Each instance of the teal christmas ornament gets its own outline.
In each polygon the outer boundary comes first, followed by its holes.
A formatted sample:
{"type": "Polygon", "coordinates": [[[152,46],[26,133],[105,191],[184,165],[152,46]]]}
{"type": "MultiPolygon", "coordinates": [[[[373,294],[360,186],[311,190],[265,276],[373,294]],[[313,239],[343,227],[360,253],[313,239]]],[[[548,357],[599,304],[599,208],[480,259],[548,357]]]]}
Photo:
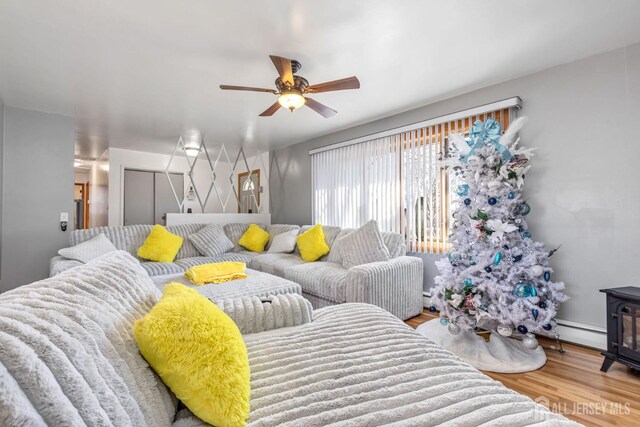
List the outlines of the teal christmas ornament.
{"type": "Polygon", "coordinates": [[[501,261],[502,259],[502,254],[499,250],[495,255],[493,260],[493,264],[497,266],[501,261]]]}
{"type": "Polygon", "coordinates": [[[469,186],[466,184],[462,184],[458,186],[456,190],[456,194],[461,197],[467,196],[469,192],[469,186]]]}
{"type": "Polygon", "coordinates": [[[547,283],[550,279],[550,272],[546,271],[544,274],[544,279],[547,283]]]}
{"type": "Polygon", "coordinates": [[[446,326],[448,323],[448,319],[446,318],[440,318],[440,323],[442,326],[446,326]]]}
{"type": "Polygon", "coordinates": [[[468,277],[465,281],[465,286],[470,287],[472,286],[472,280],[469,278],[468,277]]]}
{"type": "Polygon", "coordinates": [[[518,282],[515,287],[514,294],[515,295],[522,298],[533,297],[537,296],[537,292],[536,287],[530,284],[522,282],[518,282]]]}
{"type": "Polygon", "coordinates": [[[509,192],[508,194],[508,198],[510,199],[514,199],[515,198],[515,194],[513,192],[509,192]]]}
{"type": "Polygon", "coordinates": [[[535,321],[536,319],[537,321],[537,319],[539,315],[539,311],[536,309],[532,309],[532,315],[535,321]]]}
{"type": "Polygon", "coordinates": [[[531,209],[529,205],[526,202],[519,205],[518,211],[520,215],[525,216],[530,213],[531,209]]]}
{"type": "Polygon", "coordinates": [[[532,235],[531,234],[529,231],[525,231],[524,233],[523,231],[523,237],[527,238],[531,238],[532,235]]]}
{"type": "Polygon", "coordinates": [[[458,261],[461,259],[461,255],[459,253],[453,252],[449,252],[447,256],[450,262],[451,261],[458,261]]]}

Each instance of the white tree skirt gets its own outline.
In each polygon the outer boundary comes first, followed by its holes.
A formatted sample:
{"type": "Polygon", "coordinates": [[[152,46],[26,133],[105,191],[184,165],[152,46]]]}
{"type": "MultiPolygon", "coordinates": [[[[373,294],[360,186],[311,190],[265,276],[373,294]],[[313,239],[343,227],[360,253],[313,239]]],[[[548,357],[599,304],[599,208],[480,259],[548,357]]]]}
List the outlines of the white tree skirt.
{"type": "Polygon", "coordinates": [[[461,331],[459,335],[453,335],[449,333],[447,326],[441,325],[439,319],[435,319],[418,326],[417,332],[434,342],[444,347],[479,370],[503,373],[518,373],[532,371],[538,369],[544,365],[547,359],[544,351],[540,345],[534,350],[526,348],[520,340],[504,337],[496,333],[491,333],[489,342],[485,341],[482,337],[472,332],[461,331]]]}

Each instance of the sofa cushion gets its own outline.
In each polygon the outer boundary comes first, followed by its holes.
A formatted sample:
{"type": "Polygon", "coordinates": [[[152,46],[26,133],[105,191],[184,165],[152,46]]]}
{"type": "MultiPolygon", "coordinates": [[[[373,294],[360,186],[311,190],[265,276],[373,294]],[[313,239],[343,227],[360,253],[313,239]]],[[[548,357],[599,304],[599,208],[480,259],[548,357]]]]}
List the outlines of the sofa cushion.
{"type": "MultiPolygon", "coordinates": [[[[235,223],[232,223],[224,225],[223,229],[226,235],[229,239],[234,245],[233,252],[241,252],[246,250],[238,243],[240,239],[247,230],[250,224],[235,223]]],[[[256,224],[265,230],[266,226],[263,224],[256,224]]]]}
{"type": "Polygon", "coordinates": [[[201,419],[213,425],[224,426],[243,426],[250,410],[250,373],[247,350],[240,332],[233,320],[212,302],[193,289],[175,282],[164,287],[162,299],[144,317],[135,322],[133,333],[143,356],[161,378],[190,410],[201,419]]]}
{"type": "MultiPolygon", "coordinates": [[[[341,231],[341,227],[331,226],[322,226],[326,244],[330,247],[333,245],[341,231]]],[[[307,225],[300,227],[299,234],[303,233],[312,227],[311,225],[307,225]]],[[[321,261],[326,261],[328,254],[318,259],[321,261]]],[[[294,253],[300,255],[299,247],[298,249],[297,245],[294,253]]]]}
{"type": "Polygon", "coordinates": [[[346,278],[348,271],[341,264],[326,262],[312,262],[294,266],[285,270],[285,278],[299,284],[304,292],[313,295],[338,303],[346,302],[346,278]]]}
{"type": "Polygon", "coordinates": [[[279,224],[266,225],[266,231],[270,234],[270,239],[266,246],[265,250],[269,250],[273,241],[275,237],[286,232],[294,231],[298,232],[301,227],[297,225],[279,224]]]}
{"type": "Polygon", "coordinates": [[[268,253],[292,253],[296,246],[296,241],[298,230],[292,230],[287,232],[279,234],[270,239],[268,253]]]}
{"type": "Polygon", "coordinates": [[[384,243],[388,250],[391,258],[395,258],[397,257],[406,255],[406,246],[404,238],[402,234],[393,232],[381,232],[384,243]]]}
{"type": "Polygon", "coordinates": [[[155,262],[148,261],[150,262],[141,262],[142,266],[150,277],[157,276],[173,274],[182,273],[185,271],[183,267],[175,263],[155,262]]]}
{"type": "Polygon", "coordinates": [[[296,239],[296,244],[300,251],[300,255],[304,261],[314,262],[323,256],[329,253],[330,249],[326,242],[323,231],[322,226],[319,223],[299,235],[296,239]]]}
{"type": "Polygon", "coordinates": [[[170,232],[179,236],[183,238],[183,244],[180,249],[175,259],[180,259],[190,257],[201,255],[200,254],[194,245],[189,241],[188,236],[193,234],[204,228],[204,224],[186,224],[182,225],[168,226],[165,228],[170,232]]]}
{"type": "Polygon", "coordinates": [[[267,244],[269,242],[270,236],[264,229],[259,226],[255,224],[250,224],[245,233],[241,237],[238,242],[239,245],[246,249],[250,251],[259,253],[264,251],[267,244]]]}
{"type": "Polygon", "coordinates": [[[333,262],[342,264],[343,259],[341,251],[341,244],[340,239],[345,236],[349,234],[355,230],[354,228],[348,228],[346,229],[342,229],[337,236],[334,243],[331,247],[331,251],[326,257],[325,261],[329,262],[333,262]]]}
{"type": "Polygon", "coordinates": [[[153,225],[140,224],[142,225],[116,226],[94,227],[94,228],[75,230],[70,233],[70,245],[73,246],[88,240],[102,233],[115,245],[117,249],[126,251],[137,258],[137,250],[142,245],[152,229],[153,225]]]}
{"type": "Polygon", "coordinates": [[[251,260],[250,267],[263,272],[281,277],[285,277],[285,271],[291,267],[305,263],[305,261],[301,259],[299,255],[279,253],[267,253],[263,254],[260,254],[251,260]]]}
{"type": "Polygon", "coordinates": [[[213,257],[221,255],[233,249],[234,245],[224,233],[224,231],[220,225],[211,224],[204,227],[195,233],[189,235],[188,240],[197,250],[201,256],[213,257]]]}
{"type": "Polygon", "coordinates": [[[175,259],[185,239],[171,232],[161,225],[154,225],[149,235],[142,245],[138,250],[137,254],[139,258],[151,261],[160,262],[173,262],[175,259]]]}
{"type": "Polygon", "coordinates": [[[340,243],[340,247],[343,259],[343,266],[348,269],[354,266],[364,264],[381,261],[388,261],[390,258],[389,252],[385,245],[375,220],[371,220],[358,229],[341,238],[340,243]]]}
{"type": "Polygon", "coordinates": [[[85,263],[104,254],[118,250],[105,235],[101,233],[90,239],[75,246],[59,249],[58,254],[70,260],[76,260],[85,263]]]}

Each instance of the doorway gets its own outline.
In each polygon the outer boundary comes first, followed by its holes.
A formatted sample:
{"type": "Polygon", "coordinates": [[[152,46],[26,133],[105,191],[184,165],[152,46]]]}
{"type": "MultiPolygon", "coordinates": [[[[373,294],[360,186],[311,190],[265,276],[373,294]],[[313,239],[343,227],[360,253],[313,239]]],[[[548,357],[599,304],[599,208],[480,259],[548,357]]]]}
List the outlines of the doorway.
{"type": "Polygon", "coordinates": [[[155,224],[166,225],[166,213],[182,213],[177,201],[183,200],[184,194],[184,175],[180,173],[169,173],[169,178],[173,187],[173,191],[165,172],[128,169],[124,169],[124,192],[123,221],[124,225],[143,224],[155,224]]]}
{"type": "Polygon", "coordinates": [[[258,213],[260,204],[260,170],[256,169],[251,172],[252,173],[246,172],[238,174],[238,198],[239,202],[238,207],[238,213],[258,213]]]}
{"type": "Polygon", "coordinates": [[[88,207],[89,199],[89,187],[88,183],[76,183],[74,185],[74,229],[84,229],[89,228],[89,211],[88,207]]]}

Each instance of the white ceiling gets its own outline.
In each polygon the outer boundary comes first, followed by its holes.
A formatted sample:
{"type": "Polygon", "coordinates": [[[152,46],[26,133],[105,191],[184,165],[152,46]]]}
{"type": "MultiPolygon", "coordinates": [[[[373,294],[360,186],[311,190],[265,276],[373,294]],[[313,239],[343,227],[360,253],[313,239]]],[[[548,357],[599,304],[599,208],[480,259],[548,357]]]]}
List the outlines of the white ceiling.
{"type": "Polygon", "coordinates": [[[415,107],[432,101],[640,41],[640,1],[634,0],[485,0],[395,1],[295,0],[281,1],[143,0],[0,0],[0,95],[7,105],[76,116],[78,155],[95,158],[107,146],[170,153],[179,134],[187,129],[201,129],[208,144],[221,143],[263,148],[284,146],[415,107]],[[297,59],[304,65],[300,73],[313,84],[357,74],[363,87],[359,90],[314,95],[315,99],[340,112],[327,120],[306,108],[290,113],[282,109],[269,119],[257,116],[276,100],[274,94],[220,91],[219,83],[272,88],[277,75],[267,55],[271,54],[297,59]]]}

